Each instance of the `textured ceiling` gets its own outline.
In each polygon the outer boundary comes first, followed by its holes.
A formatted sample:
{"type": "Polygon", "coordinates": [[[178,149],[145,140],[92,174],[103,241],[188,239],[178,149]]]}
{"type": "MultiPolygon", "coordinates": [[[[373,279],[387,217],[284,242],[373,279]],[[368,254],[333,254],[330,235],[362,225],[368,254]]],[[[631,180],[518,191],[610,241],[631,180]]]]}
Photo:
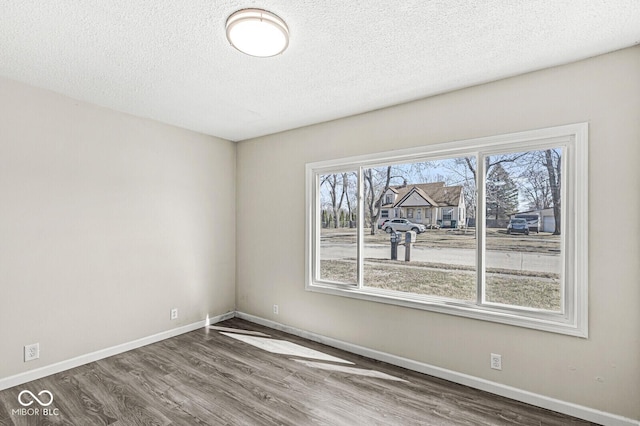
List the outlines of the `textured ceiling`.
{"type": "Polygon", "coordinates": [[[360,113],[480,83],[569,62],[640,43],[640,0],[411,0],[392,2],[385,0],[270,0],[256,1],[205,0],[1,0],[0,5],[0,76],[59,92],[69,97],[235,141],[360,113]],[[270,58],[250,58],[231,47],[225,37],[225,19],[236,10],[250,7],[266,8],[285,19],[292,33],[289,48],[282,55],[270,58]]]}

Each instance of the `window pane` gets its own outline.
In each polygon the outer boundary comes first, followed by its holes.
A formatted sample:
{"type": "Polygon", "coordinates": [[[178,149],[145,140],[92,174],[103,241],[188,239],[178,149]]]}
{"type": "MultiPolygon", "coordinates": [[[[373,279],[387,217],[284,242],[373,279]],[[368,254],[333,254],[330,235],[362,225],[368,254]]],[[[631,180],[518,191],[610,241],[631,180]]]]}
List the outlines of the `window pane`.
{"type": "Polygon", "coordinates": [[[562,295],[561,274],[562,270],[561,217],[561,206],[562,148],[522,152],[489,156],[485,157],[486,177],[486,218],[485,299],[489,302],[561,312],[562,295]]]}
{"type": "Polygon", "coordinates": [[[318,274],[320,280],[351,284],[357,284],[357,196],[357,171],[319,175],[320,195],[320,270],[318,274]]]}
{"type": "Polygon", "coordinates": [[[436,296],[468,301],[476,301],[475,181],[475,157],[468,157],[390,165],[363,169],[365,222],[363,226],[364,246],[363,285],[413,294],[436,296]],[[405,261],[406,248],[404,244],[407,231],[417,231],[416,242],[411,245],[410,261],[405,261]],[[392,259],[392,235],[401,241],[396,250],[396,259],[392,259]],[[386,218],[379,211],[388,211],[386,218]]]}

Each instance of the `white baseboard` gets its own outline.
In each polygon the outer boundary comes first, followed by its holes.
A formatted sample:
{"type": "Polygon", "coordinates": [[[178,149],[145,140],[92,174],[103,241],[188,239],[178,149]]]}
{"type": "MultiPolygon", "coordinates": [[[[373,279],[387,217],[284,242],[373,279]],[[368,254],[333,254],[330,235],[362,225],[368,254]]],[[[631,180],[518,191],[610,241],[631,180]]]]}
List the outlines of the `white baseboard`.
{"type": "Polygon", "coordinates": [[[56,363],[15,375],[0,379],[0,390],[6,389],[64,371],[92,362],[112,356],[134,349],[154,343],[210,325],[235,317],[235,311],[220,315],[190,324],[132,341],[56,363]]]}
{"type": "Polygon", "coordinates": [[[640,426],[640,421],[605,412],[538,394],[446,369],[356,345],[303,330],[241,312],[236,312],[236,317],[313,341],[390,364],[457,383],[529,404],[607,426],[640,426]]]}

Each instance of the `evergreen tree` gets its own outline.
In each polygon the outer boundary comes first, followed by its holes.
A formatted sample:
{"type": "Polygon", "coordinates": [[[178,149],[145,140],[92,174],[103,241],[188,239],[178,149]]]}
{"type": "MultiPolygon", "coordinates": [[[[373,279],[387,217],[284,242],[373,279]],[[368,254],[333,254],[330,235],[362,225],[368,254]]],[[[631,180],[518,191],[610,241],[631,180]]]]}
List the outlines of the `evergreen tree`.
{"type": "Polygon", "coordinates": [[[501,164],[496,164],[490,171],[487,177],[486,191],[487,209],[487,219],[492,218],[497,220],[502,219],[506,219],[512,214],[518,211],[518,189],[515,183],[501,164]]]}

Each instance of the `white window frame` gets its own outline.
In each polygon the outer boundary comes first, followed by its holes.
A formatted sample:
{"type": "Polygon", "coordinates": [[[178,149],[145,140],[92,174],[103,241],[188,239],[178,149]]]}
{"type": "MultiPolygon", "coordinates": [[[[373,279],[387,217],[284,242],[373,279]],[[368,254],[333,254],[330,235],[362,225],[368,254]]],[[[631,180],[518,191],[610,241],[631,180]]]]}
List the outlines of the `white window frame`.
{"type": "MultiPolygon", "coordinates": [[[[309,291],[396,305],[581,337],[588,338],[588,123],[579,123],[521,132],[424,146],[416,148],[310,163],[306,164],[306,199],[305,288],[309,291]],[[476,215],[478,284],[477,301],[469,302],[433,296],[391,291],[364,286],[362,282],[362,254],[364,245],[363,227],[359,224],[357,240],[358,262],[358,285],[318,280],[320,263],[320,211],[318,185],[318,177],[323,174],[346,170],[358,170],[383,164],[397,164],[406,162],[435,160],[462,156],[475,156],[477,160],[478,192],[478,211],[476,215]],[[483,156],[563,147],[562,217],[563,289],[560,313],[523,307],[487,303],[485,299],[483,282],[485,238],[484,225],[485,205],[484,194],[485,176],[483,156]]],[[[364,214],[362,195],[364,183],[359,177],[358,186],[358,223],[363,224],[364,214]]]]}

